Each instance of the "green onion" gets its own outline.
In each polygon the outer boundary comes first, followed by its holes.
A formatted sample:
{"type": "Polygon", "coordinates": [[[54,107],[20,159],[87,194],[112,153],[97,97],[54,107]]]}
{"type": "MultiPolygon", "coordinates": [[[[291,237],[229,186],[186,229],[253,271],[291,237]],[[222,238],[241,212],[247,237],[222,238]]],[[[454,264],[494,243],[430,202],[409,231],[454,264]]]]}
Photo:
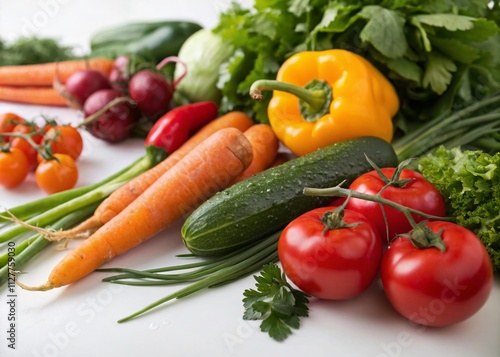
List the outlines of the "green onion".
{"type": "MultiPolygon", "coordinates": [[[[37,236],[39,236],[35,233],[23,241],[19,244],[16,245],[15,250],[15,256],[17,256],[21,254],[25,249],[35,241],[37,240],[37,236]]],[[[0,268],[3,267],[8,264],[8,260],[9,256],[8,253],[6,253],[0,256],[0,268]]]]}
{"type": "Polygon", "coordinates": [[[393,141],[393,146],[398,156],[400,162],[407,159],[423,155],[442,145],[448,148],[470,144],[481,146],[484,143],[483,149],[498,148],[499,142],[497,136],[500,129],[500,109],[498,109],[500,102],[500,92],[491,96],[487,97],[449,115],[436,118],[422,125],[417,129],[393,141]],[[488,140],[488,135],[491,135],[488,140]]]}
{"type": "MultiPolygon", "coordinates": [[[[32,237],[28,238],[29,244],[18,253],[16,246],[15,265],[15,270],[18,270],[33,257],[40,252],[47,246],[51,244],[51,242],[45,239],[41,233],[37,233],[32,237]]],[[[91,215],[99,203],[94,204],[73,212],[64,217],[51,225],[51,228],[55,230],[60,229],[66,229],[71,227],[91,215]]],[[[7,281],[9,273],[9,267],[7,261],[0,269],[0,287],[7,281]]],[[[23,241],[22,245],[27,241],[23,241]]]]}
{"type": "Polygon", "coordinates": [[[199,262],[140,271],[129,269],[118,268],[98,269],[102,272],[117,272],[124,273],[102,279],[102,281],[126,285],[142,286],[169,285],[183,283],[192,283],[185,287],[170,294],[154,302],[134,313],[119,320],[120,323],[133,319],[169,301],[182,298],[208,288],[221,286],[246,276],[260,269],[267,264],[278,261],[277,245],[281,230],[270,236],[251,245],[240,249],[234,252],[212,260],[204,260],[199,262]],[[180,271],[189,270],[185,272],[167,274],[164,272],[180,271]]]}

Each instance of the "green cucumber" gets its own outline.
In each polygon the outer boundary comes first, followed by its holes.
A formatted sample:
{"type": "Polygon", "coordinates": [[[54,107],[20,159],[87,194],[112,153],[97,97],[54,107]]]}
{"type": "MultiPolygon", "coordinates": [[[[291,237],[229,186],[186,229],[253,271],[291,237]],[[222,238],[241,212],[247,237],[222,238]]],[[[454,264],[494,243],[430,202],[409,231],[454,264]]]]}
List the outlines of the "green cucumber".
{"type": "Polygon", "coordinates": [[[194,210],[184,223],[181,232],[184,244],[193,253],[200,256],[217,255],[229,252],[267,236],[283,228],[295,218],[308,211],[328,204],[332,198],[307,196],[303,194],[304,187],[325,188],[337,185],[344,181],[346,186],[361,174],[373,170],[364,154],[381,167],[394,167],[399,163],[391,145],[382,139],[371,137],[362,137],[344,141],[292,160],[255,175],[218,193],[194,210]]]}

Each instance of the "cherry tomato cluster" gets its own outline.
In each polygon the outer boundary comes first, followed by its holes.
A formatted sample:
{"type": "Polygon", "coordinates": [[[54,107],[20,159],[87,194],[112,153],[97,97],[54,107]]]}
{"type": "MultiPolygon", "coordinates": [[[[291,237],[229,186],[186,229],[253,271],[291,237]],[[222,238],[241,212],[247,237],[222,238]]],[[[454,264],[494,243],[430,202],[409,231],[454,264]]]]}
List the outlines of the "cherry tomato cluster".
{"type": "Polygon", "coordinates": [[[10,189],[22,183],[28,176],[30,172],[34,172],[36,183],[42,190],[49,194],[69,189],[75,186],[78,179],[78,169],[76,163],[83,149],[83,138],[75,127],[68,125],[59,125],[52,121],[46,121],[44,125],[40,126],[13,113],[0,114],[0,185],[10,189]]]}
{"type": "Polygon", "coordinates": [[[486,249],[474,233],[445,219],[446,211],[445,202],[439,191],[418,172],[397,167],[373,170],[357,178],[349,187],[352,197],[335,199],[331,206],[316,209],[306,213],[291,222],[283,231],[278,244],[278,253],[284,271],[293,283],[307,294],[321,299],[340,300],[352,298],[362,294],[379,276],[386,296],[396,311],[412,322],[426,326],[445,326],[461,322],[476,313],[486,303],[492,288],[494,272],[486,249]],[[388,201],[395,203],[394,207],[387,206],[388,201]]]}

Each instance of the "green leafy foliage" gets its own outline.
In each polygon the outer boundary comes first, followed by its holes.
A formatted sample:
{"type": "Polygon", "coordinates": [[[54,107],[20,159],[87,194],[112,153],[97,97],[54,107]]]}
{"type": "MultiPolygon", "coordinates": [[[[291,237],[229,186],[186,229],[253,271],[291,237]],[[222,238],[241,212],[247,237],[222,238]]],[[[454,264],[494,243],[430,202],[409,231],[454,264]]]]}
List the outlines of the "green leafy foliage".
{"type": "Polygon", "coordinates": [[[403,57],[408,50],[408,44],[404,32],[405,18],[398,12],[375,5],[366,6],[359,12],[359,16],[368,20],[360,34],[361,41],[369,43],[375,47],[382,55],[388,58],[398,58],[403,57]]]}
{"type": "Polygon", "coordinates": [[[457,223],[471,230],[478,236],[485,246],[490,256],[495,271],[500,271],[500,153],[491,155],[482,151],[464,150],[457,147],[450,149],[440,147],[433,153],[426,155],[419,160],[419,170],[442,194],[447,204],[448,214],[456,219],[457,223]]]}
{"type": "Polygon", "coordinates": [[[34,64],[43,63],[66,60],[74,58],[73,50],[69,47],[61,44],[55,39],[47,38],[30,37],[28,38],[22,37],[11,43],[7,43],[0,40],[0,66],[34,64]]]}
{"type": "Polygon", "coordinates": [[[408,121],[429,120],[500,90],[500,65],[498,25],[500,14],[498,2],[482,0],[424,0],[385,0],[377,2],[366,0],[347,1],[341,0],[275,0],[271,1],[256,1],[252,9],[244,9],[237,3],[221,15],[219,23],[214,30],[229,44],[233,45],[244,59],[237,67],[230,59],[219,82],[223,95],[222,110],[239,109],[254,115],[258,122],[267,122],[267,105],[271,96],[268,92],[261,103],[254,103],[247,93],[254,79],[274,79],[281,64],[292,54],[305,50],[322,50],[334,48],[343,48],[361,54],[383,72],[394,84],[401,100],[399,126],[404,132],[408,121]]]}
{"type": "Polygon", "coordinates": [[[308,295],[294,288],[288,283],[285,275],[276,264],[269,264],[264,266],[260,276],[255,276],[257,290],[251,289],[244,290],[244,297],[243,301],[245,309],[243,318],[246,320],[262,320],[261,326],[261,331],[266,332],[274,339],[278,341],[283,341],[292,333],[292,329],[296,329],[300,327],[300,317],[308,317],[308,295]]]}

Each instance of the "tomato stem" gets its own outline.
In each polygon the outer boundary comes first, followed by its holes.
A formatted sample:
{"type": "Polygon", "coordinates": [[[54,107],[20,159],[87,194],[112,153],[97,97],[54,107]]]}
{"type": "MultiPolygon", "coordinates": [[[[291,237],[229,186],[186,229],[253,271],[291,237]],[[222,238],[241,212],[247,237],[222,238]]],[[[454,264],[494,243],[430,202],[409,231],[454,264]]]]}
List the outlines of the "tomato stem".
{"type": "Polygon", "coordinates": [[[351,197],[379,203],[393,208],[402,212],[409,211],[409,212],[423,217],[428,219],[432,219],[444,221],[452,221],[452,217],[443,217],[431,215],[412,208],[404,206],[392,201],[383,198],[377,195],[372,195],[358,192],[350,189],[346,189],[339,186],[328,188],[311,188],[307,187],[303,189],[303,194],[310,196],[316,196],[351,197]]]}
{"type": "Polygon", "coordinates": [[[404,210],[403,212],[413,228],[412,231],[407,234],[401,234],[398,236],[407,237],[414,246],[419,249],[423,249],[427,248],[434,247],[438,248],[441,252],[445,252],[446,248],[445,244],[441,238],[442,230],[437,233],[435,233],[426,226],[424,225],[425,221],[416,224],[416,222],[411,214],[408,210],[404,210]]]}
{"type": "Polygon", "coordinates": [[[437,247],[442,253],[447,248],[441,238],[441,232],[435,233],[422,224],[425,222],[416,223],[412,215],[415,214],[428,219],[432,219],[444,221],[452,221],[452,217],[441,217],[428,214],[383,198],[378,195],[372,195],[358,192],[350,189],[346,189],[339,186],[328,188],[303,188],[303,194],[311,196],[324,196],[345,197],[349,198],[352,197],[374,202],[391,207],[401,212],[406,216],[413,228],[413,229],[409,234],[401,235],[409,238],[413,245],[419,248],[437,247]]]}
{"type": "Polygon", "coordinates": [[[419,249],[423,249],[427,248],[434,247],[438,248],[443,254],[446,250],[446,246],[444,242],[441,237],[443,229],[436,233],[422,223],[416,225],[410,233],[401,235],[402,236],[408,238],[415,247],[419,249]]]}
{"type": "Polygon", "coordinates": [[[25,140],[35,149],[37,153],[41,155],[43,159],[48,160],[54,159],[59,162],[59,160],[53,156],[50,147],[49,143],[47,142],[43,144],[37,144],[32,138],[33,136],[42,134],[43,132],[39,130],[35,131],[28,133],[13,132],[5,133],[0,133],[0,137],[12,137],[21,138],[25,140]]]}
{"type": "Polygon", "coordinates": [[[334,230],[344,228],[353,228],[359,225],[359,222],[351,223],[344,222],[344,218],[345,208],[347,204],[348,200],[347,198],[341,206],[337,207],[333,210],[325,212],[320,221],[324,224],[325,228],[323,229],[322,236],[324,236],[328,230],[334,230]]]}
{"type": "Polygon", "coordinates": [[[372,167],[377,173],[380,178],[385,184],[383,190],[389,186],[397,187],[400,188],[405,187],[407,183],[415,179],[411,178],[401,179],[400,176],[402,172],[413,160],[413,158],[407,159],[399,163],[391,178],[388,178],[376,164],[365,154],[366,159],[372,167]]]}

